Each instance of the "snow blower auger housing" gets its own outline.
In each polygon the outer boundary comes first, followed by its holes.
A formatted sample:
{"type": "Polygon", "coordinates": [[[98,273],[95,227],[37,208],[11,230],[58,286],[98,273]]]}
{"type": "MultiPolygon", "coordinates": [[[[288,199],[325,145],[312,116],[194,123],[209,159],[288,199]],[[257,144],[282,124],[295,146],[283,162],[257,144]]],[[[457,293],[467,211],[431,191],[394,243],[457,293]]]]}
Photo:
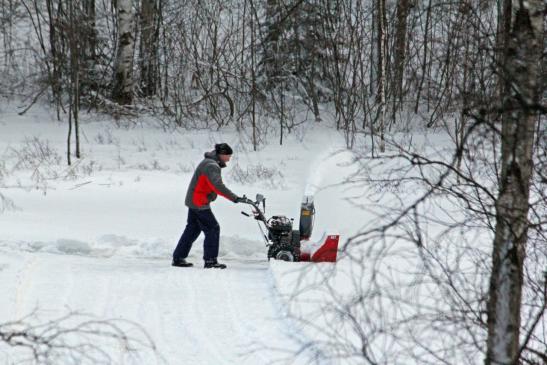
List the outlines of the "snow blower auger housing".
{"type": "MultiPolygon", "coordinates": [[[[336,262],[336,258],[339,235],[331,235],[318,244],[307,241],[311,234],[311,230],[313,226],[313,217],[306,217],[312,219],[305,226],[305,232],[293,229],[293,225],[294,219],[290,219],[285,216],[279,215],[273,216],[269,219],[265,217],[266,198],[261,194],[257,194],[255,202],[244,196],[242,202],[251,205],[252,209],[252,215],[257,221],[268,250],[267,254],[268,260],[272,258],[279,260],[292,261],[336,262]],[[301,244],[302,240],[306,240],[304,243],[304,251],[301,250],[301,244]],[[266,228],[266,232],[263,230],[262,225],[266,228]]],[[[250,217],[251,215],[243,211],[243,215],[250,217]]],[[[314,207],[312,212],[315,213],[314,207]]]]}

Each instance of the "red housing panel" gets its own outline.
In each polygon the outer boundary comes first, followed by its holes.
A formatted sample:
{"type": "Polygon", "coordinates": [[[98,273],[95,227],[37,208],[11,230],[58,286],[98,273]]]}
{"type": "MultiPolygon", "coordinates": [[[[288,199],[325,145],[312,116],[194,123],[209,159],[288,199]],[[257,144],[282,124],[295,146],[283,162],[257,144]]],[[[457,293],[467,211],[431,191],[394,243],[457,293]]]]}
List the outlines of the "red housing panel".
{"type": "Polygon", "coordinates": [[[339,235],[327,235],[322,243],[323,244],[318,245],[310,242],[303,241],[301,250],[300,261],[323,262],[336,262],[337,256],[339,239],[339,235]]]}

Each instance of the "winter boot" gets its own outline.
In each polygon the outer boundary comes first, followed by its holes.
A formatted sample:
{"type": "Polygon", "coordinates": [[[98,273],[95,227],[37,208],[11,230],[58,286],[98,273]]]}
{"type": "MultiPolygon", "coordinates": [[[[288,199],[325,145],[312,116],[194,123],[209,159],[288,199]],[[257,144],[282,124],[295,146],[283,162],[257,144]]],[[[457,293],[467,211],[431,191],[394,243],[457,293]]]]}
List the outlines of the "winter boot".
{"type": "Polygon", "coordinates": [[[192,267],[193,265],[192,263],[188,262],[184,259],[173,259],[172,264],[172,266],[179,267],[192,267]]]}
{"type": "Polygon", "coordinates": [[[227,266],[218,262],[217,259],[211,259],[205,261],[204,268],[209,269],[207,268],[225,269],[227,266]]]}

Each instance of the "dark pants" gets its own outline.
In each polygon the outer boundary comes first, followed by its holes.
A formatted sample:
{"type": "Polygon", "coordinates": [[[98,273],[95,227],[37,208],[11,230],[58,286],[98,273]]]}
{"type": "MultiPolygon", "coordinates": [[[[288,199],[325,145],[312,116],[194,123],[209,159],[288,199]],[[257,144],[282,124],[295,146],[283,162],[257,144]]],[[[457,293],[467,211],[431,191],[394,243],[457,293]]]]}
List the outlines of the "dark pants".
{"type": "Polygon", "coordinates": [[[215,217],[210,209],[202,210],[198,210],[189,208],[188,212],[187,225],[173,253],[173,259],[175,260],[187,258],[193,244],[201,232],[204,232],[205,236],[204,245],[204,260],[217,259],[219,248],[219,241],[220,227],[215,217]]]}

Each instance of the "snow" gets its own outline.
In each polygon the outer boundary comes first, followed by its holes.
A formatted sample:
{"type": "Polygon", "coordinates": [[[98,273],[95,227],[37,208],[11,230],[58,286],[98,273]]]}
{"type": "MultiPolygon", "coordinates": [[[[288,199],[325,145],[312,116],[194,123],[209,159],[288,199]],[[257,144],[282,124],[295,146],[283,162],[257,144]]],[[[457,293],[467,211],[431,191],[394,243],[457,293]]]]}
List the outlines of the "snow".
{"type": "MultiPolygon", "coordinates": [[[[184,205],[184,195],[194,167],[214,142],[228,141],[237,153],[223,173],[225,183],[238,194],[264,193],[267,198],[267,214],[282,214],[298,218],[300,203],[308,181],[308,171],[312,171],[314,192],[321,198],[320,188],[324,162],[331,167],[336,166],[336,159],[329,159],[330,145],[340,149],[343,141],[317,128],[304,132],[307,139],[288,138],[285,146],[268,145],[256,153],[250,151],[234,132],[164,131],[149,122],[116,127],[112,121],[95,115],[85,115],[81,126],[83,159],[74,170],[64,166],[66,126],[56,121],[50,110],[36,107],[23,116],[18,116],[13,105],[3,105],[0,126],[0,149],[6,172],[0,193],[13,201],[18,209],[5,211],[0,217],[0,282],[4,291],[0,301],[0,323],[20,319],[34,313],[34,324],[72,313],[84,313],[98,319],[122,319],[141,325],[157,347],[157,354],[143,348],[137,358],[126,358],[121,348],[110,349],[108,353],[112,358],[140,364],[160,363],[227,364],[307,363],[317,360],[318,353],[288,313],[278,286],[283,285],[282,273],[266,261],[266,250],[255,221],[240,214],[245,208],[219,198],[212,208],[221,226],[220,261],[229,265],[226,271],[207,271],[202,269],[202,236],[195,244],[190,256],[195,268],[182,269],[170,267],[170,255],[184,227],[187,211],[184,205]],[[238,173],[235,166],[247,172],[269,174],[277,179],[275,184],[238,173]],[[25,154],[40,162],[32,166],[18,164],[25,154]],[[49,152],[41,157],[45,145],[49,152]]],[[[351,225],[333,211],[325,211],[317,217],[317,226],[341,228],[347,232],[351,225]]],[[[0,346],[0,351],[8,363],[18,363],[26,354],[0,346]]],[[[325,194],[324,201],[315,204],[331,204],[334,198],[325,194]]],[[[319,237],[324,233],[316,229],[313,235],[319,237]]]]}
{"type": "MultiPolygon", "coordinates": [[[[106,260],[89,257],[49,254],[45,253],[29,255],[25,253],[3,252],[2,259],[4,266],[2,277],[3,283],[12,283],[8,291],[9,295],[2,300],[2,320],[20,318],[38,308],[42,318],[61,312],[66,308],[85,313],[91,313],[102,318],[117,318],[135,321],[145,328],[169,363],[176,363],[177,358],[194,364],[244,363],[249,364],[266,363],[266,359],[286,355],[264,350],[268,346],[294,351],[296,347],[284,338],[288,331],[276,308],[272,281],[266,265],[262,262],[249,260],[245,262],[226,260],[231,269],[223,271],[205,271],[200,268],[177,270],[165,265],[165,260],[116,258],[106,260]]],[[[143,363],[149,363],[146,357],[141,359],[143,363]]]]}
{"type": "MultiPolygon", "coordinates": [[[[435,363],[431,350],[455,363],[481,363],[482,356],[472,343],[486,343],[484,331],[465,328],[470,322],[445,321],[456,313],[482,309],[476,295],[487,291],[492,238],[483,228],[457,225],[467,218],[457,200],[442,194],[430,198],[391,229],[388,236],[382,236],[381,225],[393,217],[393,212],[417,201],[426,189],[413,179],[420,173],[397,158],[363,159],[369,153],[366,144],[351,152],[344,148],[344,137],[330,128],[327,120],[302,124],[278,146],[277,137],[254,153],[246,138],[233,131],[165,130],[152,120],[114,121],[101,115],[82,114],[82,161],[70,169],[64,163],[66,124],[56,121],[51,110],[36,106],[20,117],[12,104],[0,105],[0,193],[17,206],[0,214],[0,324],[33,314],[32,323],[41,323],[74,312],[109,321],[123,320],[123,328],[139,338],[143,336],[134,326],[138,324],[158,348],[156,352],[142,345],[137,356],[116,343],[103,346],[114,363],[135,364],[362,364],[365,357],[382,364],[420,364],[423,359],[435,363]],[[303,196],[312,196],[317,211],[311,241],[319,241],[325,233],[341,235],[338,263],[291,263],[266,260],[266,249],[256,221],[239,213],[250,209],[219,197],[212,207],[221,227],[220,261],[228,265],[227,271],[202,270],[203,236],[196,241],[189,258],[195,268],[171,268],[169,258],[185,226],[187,210],[183,202],[193,170],[204,154],[217,142],[228,142],[236,152],[222,175],[227,186],[237,194],[253,197],[258,193],[266,195],[266,216],[283,214],[297,221],[303,196]],[[407,235],[420,232],[424,250],[419,250],[407,235]],[[443,286],[448,276],[459,289],[457,297],[443,286]],[[425,218],[417,230],[411,217],[425,218]],[[450,227],[459,227],[455,234],[446,234],[450,227]],[[28,155],[35,164],[25,164],[28,155]]],[[[448,134],[422,131],[399,135],[399,142],[437,160],[450,159],[448,134]]],[[[0,346],[0,363],[17,364],[26,353],[0,346]]],[[[422,166],[422,172],[432,179],[442,171],[422,166]]],[[[385,156],[398,152],[389,145],[385,156]]]]}

